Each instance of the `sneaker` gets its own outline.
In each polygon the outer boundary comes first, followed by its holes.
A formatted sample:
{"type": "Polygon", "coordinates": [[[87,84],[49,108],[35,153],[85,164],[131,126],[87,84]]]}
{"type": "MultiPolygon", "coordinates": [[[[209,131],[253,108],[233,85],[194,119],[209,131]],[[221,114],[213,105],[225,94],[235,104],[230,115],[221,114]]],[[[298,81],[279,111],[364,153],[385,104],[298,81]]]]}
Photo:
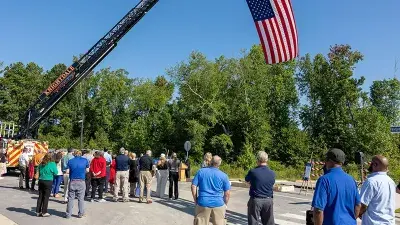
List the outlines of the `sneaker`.
{"type": "Polygon", "coordinates": [[[117,198],[113,198],[113,202],[118,202],[118,199],[117,198]]]}
{"type": "Polygon", "coordinates": [[[60,198],[60,195],[59,194],[55,194],[54,197],[56,198],[60,198]]]}
{"type": "Polygon", "coordinates": [[[44,213],[46,214],[42,214],[42,217],[47,217],[52,216],[48,213],[44,213]]]}
{"type": "Polygon", "coordinates": [[[152,204],[152,200],[147,200],[147,204],[152,204]]]}
{"type": "Polygon", "coordinates": [[[104,199],[99,199],[98,201],[99,203],[103,203],[107,201],[104,199]]]}
{"type": "Polygon", "coordinates": [[[96,201],[93,199],[91,199],[90,202],[93,203],[96,201]]]}
{"type": "Polygon", "coordinates": [[[129,202],[129,199],[123,199],[123,202],[129,202]]]}
{"type": "Polygon", "coordinates": [[[36,213],[37,218],[38,217],[42,216],[42,214],[40,213],[36,213]]]}
{"type": "Polygon", "coordinates": [[[81,218],[85,217],[85,214],[82,214],[78,215],[78,218],[81,218]]]}

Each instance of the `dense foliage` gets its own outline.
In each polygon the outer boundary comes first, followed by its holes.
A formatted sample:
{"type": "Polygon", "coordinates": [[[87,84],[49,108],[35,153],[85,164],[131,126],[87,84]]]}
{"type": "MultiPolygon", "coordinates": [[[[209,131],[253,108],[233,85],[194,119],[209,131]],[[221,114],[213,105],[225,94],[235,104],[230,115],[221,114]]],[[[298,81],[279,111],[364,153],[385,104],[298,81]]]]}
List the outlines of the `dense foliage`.
{"type": "MultiPolygon", "coordinates": [[[[78,121],[83,119],[84,132],[83,139],[84,148],[101,149],[105,147],[115,150],[122,146],[138,154],[150,148],[156,153],[176,151],[183,157],[184,153],[183,144],[186,140],[192,141],[191,159],[200,162],[203,154],[208,151],[221,156],[228,162],[246,169],[255,163],[255,151],[266,150],[272,159],[284,165],[299,165],[307,161],[312,155],[316,158],[322,157],[329,147],[340,146],[352,161],[354,152],[362,150],[370,156],[380,153],[395,157],[399,155],[399,138],[390,133],[390,125],[399,121],[400,82],[396,79],[374,81],[368,94],[361,89],[365,77],[356,78],[354,68],[363,58],[362,54],[345,45],[334,45],[327,56],[320,54],[313,57],[306,55],[298,60],[276,65],[266,65],[261,48],[255,45],[240,58],[227,58],[222,56],[212,61],[199,52],[193,52],[188,59],[167,70],[166,74],[153,80],[129,77],[125,70],[100,69],[75,88],[56,108],[40,128],[40,139],[49,141],[51,148],[80,147],[80,125],[78,121]]],[[[34,63],[16,63],[2,67],[0,79],[0,120],[17,122],[28,106],[54,79],[66,69],[65,64],[58,64],[47,72],[34,63]]]]}

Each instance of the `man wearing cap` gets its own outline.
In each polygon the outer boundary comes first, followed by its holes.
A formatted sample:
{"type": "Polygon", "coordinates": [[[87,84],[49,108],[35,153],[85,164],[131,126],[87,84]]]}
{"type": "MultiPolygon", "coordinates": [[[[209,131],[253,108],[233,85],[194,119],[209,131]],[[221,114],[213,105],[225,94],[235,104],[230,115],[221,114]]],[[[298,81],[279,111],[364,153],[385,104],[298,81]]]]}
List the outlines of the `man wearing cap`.
{"type": "Polygon", "coordinates": [[[343,151],[334,147],[328,151],[325,164],[327,170],[326,174],[318,179],[312,203],[312,207],[314,208],[314,225],[357,225],[356,218],[358,217],[361,205],[360,204],[360,197],[355,180],[349,175],[343,171],[342,166],[345,161],[345,155],[343,151]]]}
{"type": "Polygon", "coordinates": [[[362,225],[376,225],[380,224],[395,225],[395,209],[396,189],[396,185],[394,182],[387,174],[389,163],[387,158],[381,155],[373,156],[369,170],[371,173],[363,184],[361,191],[361,203],[360,218],[362,214],[362,225]]]}

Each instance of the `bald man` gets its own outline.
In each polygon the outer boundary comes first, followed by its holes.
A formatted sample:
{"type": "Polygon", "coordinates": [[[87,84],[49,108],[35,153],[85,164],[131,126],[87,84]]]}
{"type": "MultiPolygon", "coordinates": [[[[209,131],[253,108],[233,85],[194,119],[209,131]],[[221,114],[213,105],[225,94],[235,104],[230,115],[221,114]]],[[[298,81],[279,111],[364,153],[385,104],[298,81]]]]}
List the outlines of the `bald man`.
{"type": "Polygon", "coordinates": [[[389,163],[387,158],[381,155],[373,156],[370,167],[367,169],[371,172],[367,179],[363,184],[361,191],[361,204],[362,204],[359,216],[362,217],[362,225],[376,225],[380,224],[393,225],[395,224],[395,202],[396,186],[394,182],[387,174],[389,163]]]}

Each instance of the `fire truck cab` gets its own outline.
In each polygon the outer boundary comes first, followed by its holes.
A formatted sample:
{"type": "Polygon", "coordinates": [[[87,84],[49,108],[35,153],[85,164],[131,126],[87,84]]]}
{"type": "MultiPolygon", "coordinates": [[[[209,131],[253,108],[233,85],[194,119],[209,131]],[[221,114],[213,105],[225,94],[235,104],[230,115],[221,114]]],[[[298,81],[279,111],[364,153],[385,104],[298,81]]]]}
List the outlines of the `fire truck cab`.
{"type": "Polygon", "coordinates": [[[48,152],[48,143],[32,139],[27,139],[17,140],[19,141],[8,139],[7,142],[6,152],[7,164],[7,170],[14,170],[18,169],[19,165],[19,158],[22,153],[23,149],[25,148],[27,149],[27,153],[30,159],[36,154],[40,151],[44,152],[48,152]]]}

